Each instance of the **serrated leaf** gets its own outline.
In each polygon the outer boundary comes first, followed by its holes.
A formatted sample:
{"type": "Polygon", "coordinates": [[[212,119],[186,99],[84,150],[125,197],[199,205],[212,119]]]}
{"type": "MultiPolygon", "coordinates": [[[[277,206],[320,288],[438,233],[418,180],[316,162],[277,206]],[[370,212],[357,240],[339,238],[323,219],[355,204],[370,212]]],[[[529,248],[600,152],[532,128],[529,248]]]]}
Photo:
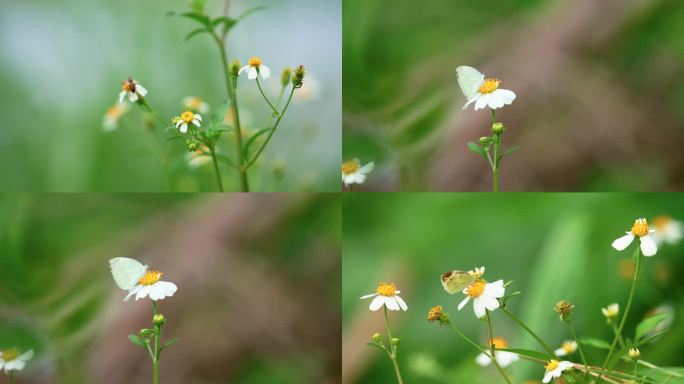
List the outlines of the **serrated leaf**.
{"type": "Polygon", "coordinates": [[[180,341],[180,338],[173,338],[161,346],[161,350],[162,350],[171,345],[176,343],[176,342],[180,341]]]}
{"type": "Polygon", "coordinates": [[[590,346],[595,348],[609,350],[611,345],[606,341],[599,339],[587,337],[586,337],[579,339],[579,343],[585,345],[590,346]]]}
{"type": "Polygon", "coordinates": [[[671,315],[668,313],[661,313],[647,318],[642,321],[637,325],[635,333],[635,341],[637,341],[647,333],[653,329],[668,317],[671,315]]]}
{"type": "Polygon", "coordinates": [[[255,133],[249,138],[245,144],[244,148],[244,155],[247,157],[249,153],[249,150],[252,145],[256,140],[259,137],[265,133],[272,130],[272,128],[265,128],[260,130],[255,133]]]}
{"type": "Polygon", "coordinates": [[[193,20],[194,20],[203,25],[207,28],[209,28],[210,21],[209,17],[203,14],[195,12],[187,12],[180,14],[180,16],[193,20]]]}
{"type": "Polygon", "coordinates": [[[145,347],[146,344],[144,340],[138,336],[133,334],[130,334],[128,337],[130,341],[134,344],[138,345],[142,347],[145,347]]]}
{"type": "Polygon", "coordinates": [[[532,350],[525,349],[511,348],[496,348],[496,350],[501,351],[506,351],[518,354],[519,355],[526,356],[531,358],[538,359],[543,361],[547,361],[549,357],[545,354],[544,353],[532,350]]]}
{"type": "Polygon", "coordinates": [[[194,30],[187,34],[185,40],[188,41],[194,37],[202,33],[210,33],[210,31],[205,28],[199,28],[195,30],[194,30]]]}

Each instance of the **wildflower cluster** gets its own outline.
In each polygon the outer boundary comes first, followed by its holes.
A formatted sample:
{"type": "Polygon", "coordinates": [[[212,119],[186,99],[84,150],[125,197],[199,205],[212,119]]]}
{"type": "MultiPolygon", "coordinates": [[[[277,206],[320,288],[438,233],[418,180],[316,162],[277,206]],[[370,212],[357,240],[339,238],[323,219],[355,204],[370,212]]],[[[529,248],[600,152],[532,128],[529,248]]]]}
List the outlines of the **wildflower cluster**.
{"type": "Polygon", "coordinates": [[[127,101],[136,105],[155,119],[164,130],[157,133],[160,144],[179,138],[186,143],[189,154],[186,159],[191,169],[213,162],[218,190],[223,191],[222,171],[221,166],[232,168],[237,176],[241,191],[249,191],[249,183],[248,170],[257,162],[279,126],[292,100],[296,90],[302,88],[305,83],[306,70],[302,64],[293,70],[287,65],[283,70],[280,79],[281,89],[276,101],[272,101],[262,87],[261,81],[267,81],[271,76],[271,70],[257,55],[249,58],[246,65],[242,66],[239,60],[232,60],[229,66],[225,45],[228,33],[243,17],[264,7],[257,7],[236,18],[225,16],[212,18],[204,12],[204,2],[191,5],[193,11],[178,14],[201,25],[187,35],[187,41],[201,34],[209,35],[217,45],[223,67],[224,82],[226,87],[226,100],[208,116],[211,110],[210,106],[197,96],[187,97],[182,100],[183,108],[177,115],[170,119],[161,118],[148,102],[148,90],[137,80],[130,77],[122,83],[117,104],[108,110],[103,121],[104,129],[110,131],[116,129],[120,119],[128,113],[129,109],[123,102],[127,101]],[[268,117],[263,127],[248,134],[240,118],[241,112],[238,106],[238,79],[242,76],[255,81],[256,86],[268,109],[268,117]],[[220,140],[224,133],[234,141],[234,150],[230,151],[220,140]],[[281,104],[286,94],[284,105],[281,104]],[[204,161],[196,160],[204,157],[204,161]]]}

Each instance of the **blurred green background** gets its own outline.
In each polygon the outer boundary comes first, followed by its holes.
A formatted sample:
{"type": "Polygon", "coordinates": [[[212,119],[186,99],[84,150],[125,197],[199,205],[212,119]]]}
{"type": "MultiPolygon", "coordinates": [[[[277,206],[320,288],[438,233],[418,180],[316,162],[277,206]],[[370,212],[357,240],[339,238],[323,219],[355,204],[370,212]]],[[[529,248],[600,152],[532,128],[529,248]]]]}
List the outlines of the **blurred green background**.
{"type": "Polygon", "coordinates": [[[684,189],[682,146],[684,142],[684,8],[680,0],[622,1],[527,0],[507,1],[430,0],[421,5],[413,1],[371,0],[346,0],[343,4],[343,72],[345,80],[343,98],[343,159],[359,158],[363,163],[374,160],[377,166],[364,187],[370,190],[390,190],[491,191],[491,172],[486,161],[466,149],[466,144],[490,133],[491,119],[489,111],[460,110],[466,101],[456,83],[455,68],[462,64],[476,67],[487,76],[502,79],[501,87],[515,91],[518,99],[511,105],[499,110],[498,117],[508,128],[502,139],[504,147],[521,146],[521,150],[504,160],[501,172],[503,191],[652,191],[684,189]]]}
{"type": "MultiPolygon", "coordinates": [[[[624,309],[631,284],[633,246],[622,252],[612,249],[611,242],[629,230],[635,218],[666,214],[681,220],[684,216],[684,196],[674,194],[526,194],[394,194],[382,196],[345,194],[343,201],[343,267],[342,290],[343,329],[343,383],[391,383],[395,380],[391,362],[383,352],[365,345],[376,332],[385,333],[382,312],[369,312],[369,300],[358,300],[361,295],[373,293],[380,281],[395,282],[408,306],[408,312],[390,312],[393,336],[400,337],[399,360],[406,383],[492,383],[502,381],[493,367],[481,368],[475,362],[476,350],[449,330],[426,322],[427,312],[434,305],[442,305],[454,323],[472,339],[485,345],[486,335],[482,322],[475,318],[471,303],[459,313],[457,306],[463,294],[447,295],[440,282],[441,273],[451,270],[470,270],[480,266],[486,266],[485,278],[490,281],[501,279],[514,281],[507,293],[522,291],[522,295],[511,298],[507,306],[553,347],[558,349],[562,341],[571,337],[553,308],[556,302],[565,299],[575,304],[574,324],[579,337],[609,338],[612,333],[599,309],[615,301],[624,309]]],[[[635,325],[649,312],[660,305],[670,305],[674,311],[674,322],[666,336],[641,347],[642,359],[661,366],[682,365],[684,330],[684,285],[679,277],[684,273],[684,243],[663,245],[654,257],[644,258],[641,278],[624,334],[633,339],[635,325]]],[[[511,347],[541,350],[531,337],[498,310],[493,315],[494,334],[507,339],[511,347]]],[[[541,379],[545,370],[538,364],[521,361],[509,367],[517,382],[541,379]]],[[[606,353],[602,350],[585,347],[588,359],[600,365],[606,353]]],[[[571,360],[580,361],[576,354],[571,360]]]]}
{"type": "MultiPolygon", "coordinates": [[[[108,259],[119,256],[133,257],[164,273],[162,280],[174,282],[179,288],[174,296],[159,302],[159,310],[165,315],[164,338],[180,337],[180,341],[163,352],[160,365],[162,383],[339,383],[340,345],[340,198],[331,194],[260,194],[202,195],[168,194],[134,195],[6,194],[0,196],[0,350],[13,347],[37,352],[24,370],[16,374],[16,383],[143,383],[152,381],[151,362],[145,350],[130,343],[127,336],[151,325],[152,306],[148,300],[122,302],[126,292],[117,288],[109,272],[108,259]]],[[[6,382],[5,372],[1,372],[0,382],[6,382]]]]}
{"type": "MultiPolygon", "coordinates": [[[[211,163],[194,170],[187,165],[185,143],[178,140],[159,145],[143,121],[143,114],[137,107],[124,117],[118,129],[113,132],[103,132],[102,124],[104,114],[115,102],[124,79],[131,75],[148,89],[148,101],[165,120],[183,111],[181,100],[187,96],[199,96],[215,109],[226,99],[223,73],[217,48],[206,34],[186,42],[184,37],[198,26],[187,18],[166,16],[169,11],[189,11],[187,0],[113,1],[66,0],[28,0],[0,3],[0,77],[4,90],[0,96],[3,111],[4,133],[0,139],[1,190],[14,191],[134,192],[139,191],[216,191],[216,182],[211,163]]],[[[341,5],[339,0],[232,0],[231,13],[234,17],[249,8],[264,6],[269,8],[252,14],[231,31],[228,41],[228,59],[238,58],[245,64],[249,57],[258,54],[273,71],[273,77],[264,83],[266,93],[275,100],[280,86],[279,76],[283,66],[304,64],[308,70],[307,90],[300,90],[259,163],[250,172],[250,182],[254,191],[339,191],[339,168],[341,152],[341,5]]],[[[260,96],[255,83],[241,77],[239,87],[242,122],[252,134],[263,125],[268,116],[268,107],[260,96]]],[[[222,167],[225,190],[238,190],[237,177],[231,168],[222,167]]],[[[223,14],[224,0],[208,0],[206,11],[214,17],[223,14]]],[[[220,140],[222,153],[234,157],[234,142],[225,133],[220,140]]]]}

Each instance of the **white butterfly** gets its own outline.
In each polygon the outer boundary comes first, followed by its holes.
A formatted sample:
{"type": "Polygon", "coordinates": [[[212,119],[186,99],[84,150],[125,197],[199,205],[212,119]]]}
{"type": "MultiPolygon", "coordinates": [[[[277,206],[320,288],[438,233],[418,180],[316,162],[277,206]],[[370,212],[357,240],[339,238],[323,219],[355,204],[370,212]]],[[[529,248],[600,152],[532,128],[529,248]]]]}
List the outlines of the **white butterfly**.
{"type": "Polygon", "coordinates": [[[130,258],[120,257],[109,259],[111,273],[118,287],[125,290],[130,290],[136,285],[143,276],[149,267],[136,260],[130,258]]]}
{"type": "Polygon", "coordinates": [[[463,93],[468,100],[462,109],[466,109],[471,103],[475,102],[475,110],[481,109],[485,107],[496,109],[512,103],[516,97],[515,93],[509,90],[502,89],[498,88],[500,81],[495,79],[487,79],[483,74],[473,67],[465,66],[459,66],[456,70],[458,83],[463,93]]]}

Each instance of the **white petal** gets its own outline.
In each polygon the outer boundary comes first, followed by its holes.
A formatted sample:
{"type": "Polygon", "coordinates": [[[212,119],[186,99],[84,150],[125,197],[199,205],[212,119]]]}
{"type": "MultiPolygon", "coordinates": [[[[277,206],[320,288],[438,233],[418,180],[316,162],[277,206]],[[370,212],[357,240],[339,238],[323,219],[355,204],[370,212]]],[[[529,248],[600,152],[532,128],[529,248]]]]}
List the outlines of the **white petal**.
{"type": "Polygon", "coordinates": [[[477,101],[480,96],[480,94],[476,94],[475,96],[468,100],[466,104],[464,105],[462,109],[464,110],[472,103],[476,101],[477,101]]]}
{"type": "Polygon", "coordinates": [[[130,290],[129,291],[128,295],[125,297],[123,301],[128,301],[131,296],[137,294],[138,292],[142,287],[143,286],[139,284],[135,286],[130,290]]]}
{"type": "Polygon", "coordinates": [[[557,370],[560,370],[561,373],[563,373],[561,372],[570,368],[574,367],[574,363],[573,363],[569,361],[560,361],[557,370]]]}
{"type": "Polygon", "coordinates": [[[258,72],[256,68],[250,66],[247,71],[248,75],[248,79],[252,80],[255,79],[256,79],[257,75],[258,72]]]}
{"type": "Polygon", "coordinates": [[[489,94],[483,94],[485,95],[480,95],[475,104],[475,105],[474,109],[477,110],[484,108],[488,104],[489,100],[489,94]]]}
{"type": "Polygon", "coordinates": [[[243,67],[238,71],[238,75],[239,75],[250,68],[250,67],[251,66],[247,65],[243,67]]]}
{"type": "Polygon", "coordinates": [[[366,175],[365,175],[358,172],[351,174],[347,175],[347,176],[346,180],[348,184],[352,184],[357,183],[355,184],[360,184],[364,183],[366,179],[366,175]]]}
{"type": "Polygon", "coordinates": [[[367,174],[373,170],[374,168],[374,164],[373,162],[369,162],[369,163],[360,168],[357,172],[359,172],[363,174],[367,174]]]}
{"type": "Polygon", "coordinates": [[[461,300],[463,301],[459,303],[458,308],[459,311],[469,302],[470,298],[471,297],[466,296],[464,300],[461,300]]]}
{"type": "Polygon", "coordinates": [[[369,306],[370,311],[376,311],[382,307],[385,303],[385,301],[384,296],[380,295],[377,295],[372,301],[369,306]]]}
{"type": "Polygon", "coordinates": [[[555,355],[561,357],[559,356],[564,356],[568,353],[563,348],[559,348],[554,351],[554,353],[555,355]]]}
{"type": "Polygon", "coordinates": [[[503,351],[497,351],[495,357],[496,355],[497,362],[503,367],[505,367],[509,365],[514,362],[519,360],[519,356],[516,354],[511,352],[503,351]]]}
{"type": "Polygon", "coordinates": [[[479,298],[482,303],[487,310],[492,311],[496,310],[500,306],[499,302],[496,298],[483,294],[479,297],[479,298]]]}
{"type": "Polygon", "coordinates": [[[485,367],[491,364],[491,359],[486,354],[482,353],[480,353],[476,358],[476,363],[481,366],[484,367],[485,367]]]}
{"type": "Polygon", "coordinates": [[[119,103],[122,103],[125,96],[126,95],[126,91],[121,91],[119,94],[119,103]]]}
{"type": "Polygon", "coordinates": [[[552,372],[550,371],[546,371],[542,381],[544,383],[549,383],[552,377],[552,372]]]}
{"type": "Polygon", "coordinates": [[[510,104],[516,99],[516,95],[513,91],[502,89],[498,89],[494,91],[496,92],[506,105],[510,104]]]}
{"type": "Polygon", "coordinates": [[[139,98],[137,93],[129,93],[129,100],[132,102],[136,102],[138,99],[139,98]]]}
{"type": "Polygon", "coordinates": [[[200,121],[199,121],[195,119],[195,120],[192,121],[193,124],[198,127],[201,127],[201,125],[200,121]]]}
{"type": "Polygon", "coordinates": [[[372,294],[365,295],[359,298],[361,299],[365,299],[379,295],[376,293],[372,294]]]}
{"type": "Polygon", "coordinates": [[[184,122],[181,124],[180,131],[182,133],[187,133],[188,129],[188,124],[184,122]]]}
{"type": "Polygon", "coordinates": [[[396,311],[400,310],[399,304],[397,302],[395,298],[396,297],[388,297],[387,299],[386,297],[385,303],[389,310],[393,310],[396,311]]]}
{"type": "Polygon", "coordinates": [[[266,80],[267,79],[271,76],[271,69],[268,67],[264,65],[260,65],[259,67],[259,71],[261,75],[262,79],[266,80]]]}
{"type": "Polygon", "coordinates": [[[140,84],[136,84],[136,92],[142,96],[144,97],[147,93],[148,92],[146,88],[145,88],[141,85],[140,84]]]}
{"type": "Polygon", "coordinates": [[[504,296],[505,294],[505,289],[503,286],[504,283],[503,280],[499,280],[493,283],[486,284],[484,289],[483,294],[484,295],[490,296],[496,298],[500,298],[504,296]]]}
{"type": "Polygon", "coordinates": [[[481,318],[485,316],[486,313],[485,308],[484,302],[481,300],[481,296],[473,299],[473,304],[474,312],[477,318],[481,318]]]}
{"type": "Polygon", "coordinates": [[[136,300],[136,301],[142,298],[144,298],[149,295],[150,290],[150,286],[148,285],[144,285],[146,286],[142,286],[138,291],[135,298],[136,300]]]}
{"type": "Polygon", "coordinates": [[[2,369],[5,364],[5,363],[1,358],[0,360],[0,369],[2,369]]]}
{"type": "Polygon", "coordinates": [[[34,352],[33,350],[29,350],[18,357],[19,360],[26,361],[30,360],[34,356],[34,352]]]}
{"type": "Polygon", "coordinates": [[[503,107],[504,103],[504,101],[496,91],[493,91],[495,92],[491,93],[489,98],[488,105],[491,109],[497,109],[503,107]]]}
{"type": "Polygon", "coordinates": [[[627,235],[621,237],[617,239],[612,243],[612,247],[619,251],[621,251],[628,247],[634,239],[634,235],[630,233],[625,234],[627,235]]]}
{"type": "Polygon", "coordinates": [[[194,117],[194,119],[201,121],[202,121],[202,118],[200,114],[195,114],[194,117]]]}
{"type": "MultiPolygon", "coordinates": [[[[400,296],[396,295],[395,294],[395,298],[397,302],[403,311],[407,311],[408,308],[406,303],[405,302],[400,296]]],[[[398,290],[397,293],[399,293],[398,290]]]]}
{"type": "Polygon", "coordinates": [[[651,235],[648,235],[640,237],[641,250],[644,256],[648,257],[653,256],[656,254],[657,250],[657,246],[653,239],[651,235]]]}

